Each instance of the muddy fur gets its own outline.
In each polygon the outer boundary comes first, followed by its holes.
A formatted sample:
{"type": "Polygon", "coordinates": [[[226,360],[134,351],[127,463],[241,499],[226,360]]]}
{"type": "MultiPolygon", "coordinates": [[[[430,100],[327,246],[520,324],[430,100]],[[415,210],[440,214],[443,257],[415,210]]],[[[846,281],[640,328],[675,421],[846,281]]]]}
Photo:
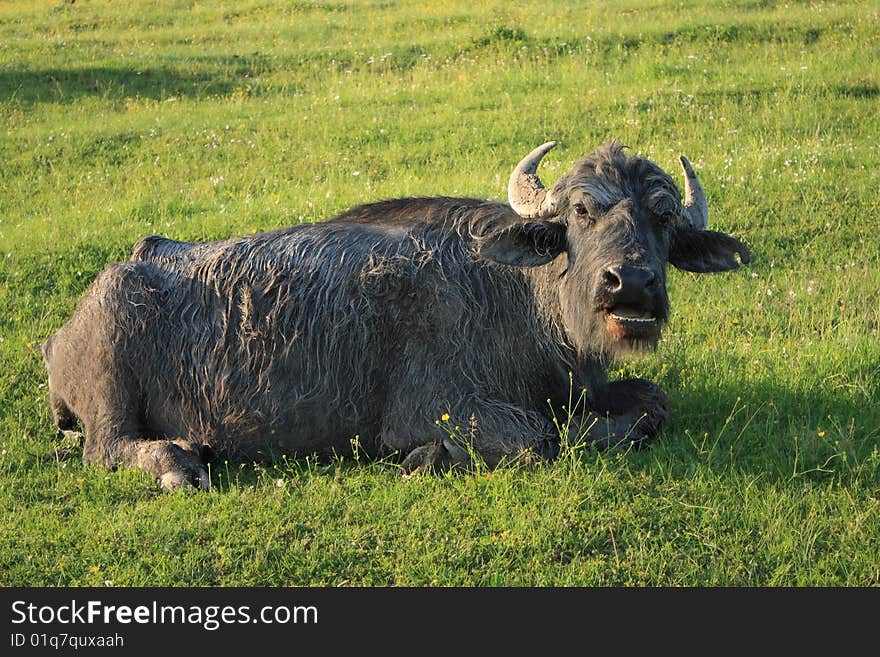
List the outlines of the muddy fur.
{"type": "Polygon", "coordinates": [[[659,335],[630,334],[606,325],[602,271],[621,262],[655,271],[656,287],[638,299],[662,321],[666,320],[665,262],[694,271],[718,271],[749,257],[744,245],[727,235],[683,228],[678,190],[668,175],[646,160],[628,157],[613,143],[578,164],[555,184],[560,213],[547,221],[525,222],[506,204],[459,198],[398,199],[357,207],[329,221],[212,243],[183,243],[151,235],[137,243],[128,262],[112,264],[91,285],[72,318],[44,343],[52,411],[58,429],[84,429],[84,461],[110,467],[125,464],[144,468],[170,489],[188,483],[204,487],[206,448],[231,459],[350,451],[353,439],[369,455],[420,450],[410,461],[464,462],[474,451],[491,466],[529,450],[544,457],[555,455],[559,438],[550,414],[586,389],[586,405],[578,411],[583,438],[605,445],[625,440],[637,443],[658,433],[667,413],[665,397],[656,385],[640,380],[607,384],[605,366],[619,351],[654,346],[659,335]],[[464,450],[437,421],[445,412],[461,430],[464,450]]]}

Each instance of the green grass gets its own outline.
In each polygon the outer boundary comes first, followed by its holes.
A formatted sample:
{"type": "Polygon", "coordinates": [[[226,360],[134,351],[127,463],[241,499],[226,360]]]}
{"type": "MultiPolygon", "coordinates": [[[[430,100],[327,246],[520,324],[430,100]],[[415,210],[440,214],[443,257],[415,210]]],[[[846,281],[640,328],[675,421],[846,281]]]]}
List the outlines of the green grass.
{"type": "Polygon", "coordinates": [[[452,0],[424,10],[399,1],[304,2],[37,2],[0,2],[0,563],[1,585],[880,585],[880,194],[880,2],[601,2],[575,9],[569,2],[477,3],[452,0]],[[324,218],[360,202],[416,194],[456,194],[503,199],[508,171],[530,148],[551,138],[563,142],[541,165],[545,181],[552,181],[582,155],[614,136],[678,176],[676,155],[684,151],[699,169],[709,200],[712,226],[744,238],[754,249],[755,263],[740,271],[708,277],[670,271],[673,320],[657,352],[618,364],[613,375],[651,377],[668,391],[674,416],[658,442],[640,453],[575,449],[553,464],[476,474],[402,479],[393,465],[340,460],[334,463],[215,464],[210,494],[161,493],[143,473],[87,469],[51,429],[39,343],[63,323],[94,276],[149,232],[185,239],[214,239],[324,218]]]}

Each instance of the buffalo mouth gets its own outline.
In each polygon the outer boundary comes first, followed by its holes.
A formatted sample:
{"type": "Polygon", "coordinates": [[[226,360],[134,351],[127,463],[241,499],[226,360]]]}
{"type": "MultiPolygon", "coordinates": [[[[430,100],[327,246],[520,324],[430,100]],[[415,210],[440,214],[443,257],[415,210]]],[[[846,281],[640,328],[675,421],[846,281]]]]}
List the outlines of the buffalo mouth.
{"type": "Polygon", "coordinates": [[[616,340],[637,338],[644,339],[656,339],[659,335],[662,322],[653,309],[638,306],[623,304],[618,304],[604,308],[605,330],[616,340]]]}

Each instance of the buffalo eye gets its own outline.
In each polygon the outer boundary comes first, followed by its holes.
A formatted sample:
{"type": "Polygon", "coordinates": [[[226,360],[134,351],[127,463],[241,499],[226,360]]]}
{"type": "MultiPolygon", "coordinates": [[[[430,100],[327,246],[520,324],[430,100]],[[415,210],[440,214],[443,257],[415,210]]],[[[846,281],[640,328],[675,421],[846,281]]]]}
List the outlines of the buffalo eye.
{"type": "Polygon", "coordinates": [[[657,215],[657,221],[662,227],[668,226],[671,222],[672,218],[669,213],[664,213],[657,215]]]}
{"type": "Polygon", "coordinates": [[[572,205],[577,218],[581,224],[589,227],[595,223],[595,205],[588,200],[584,201],[579,200],[572,205]]]}

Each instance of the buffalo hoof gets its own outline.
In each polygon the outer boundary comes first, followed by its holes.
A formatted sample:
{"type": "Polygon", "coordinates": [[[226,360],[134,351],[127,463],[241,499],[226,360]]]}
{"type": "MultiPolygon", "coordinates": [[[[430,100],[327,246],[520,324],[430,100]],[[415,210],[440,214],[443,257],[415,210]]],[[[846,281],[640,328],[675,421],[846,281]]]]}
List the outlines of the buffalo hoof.
{"type": "Polygon", "coordinates": [[[205,450],[201,445],[184,440],[162,441],[148,441],[141,444],[138,449],[137,465],[155,476],[161,488],[165,490],[172,490],[191,486],[199,490],[209,490],[210,480],[203,458],[205,450]]]}
{"type": "Polygon", "coordinates": [[[191,471],[177,470],[166,472],[158,478],[158,483],[163,490],[174,490],[180,488],[187,488],[191,486],[199,490],[209,490],[210,486],[210,480],[206,468],[200,466],[195,472],[191,471]]]}
{"type": "Polygon", "coordinates": [[[613,419],[616,426],[616,431],[613,435],[619,438],[616,442],[612,440],[609,446],[616,447],[630,448],[635,450],[639,450],[655,437],[656,433],[645,425],[649,420],[646,414],[637,416],[631,415],[613,419]]]}
{"type": "Polygon", "coordinates": [[[630,413],[616,416],[595,417],[585,437],[592,442],[594,446],[603,449],[619,447],[639,449],[651,439],[656,436],[656,431],[650,422],[648,414],[630,413]]]}
{"type": "Polygon", "coordinates": [[[424,445],[416,448],[407,455],[401,465],[404,476],[410,477],[425,472],[442,472],[461,467],[467,468],[471,462],[466,450],[445,439],[443,442],[424,445]]]}

